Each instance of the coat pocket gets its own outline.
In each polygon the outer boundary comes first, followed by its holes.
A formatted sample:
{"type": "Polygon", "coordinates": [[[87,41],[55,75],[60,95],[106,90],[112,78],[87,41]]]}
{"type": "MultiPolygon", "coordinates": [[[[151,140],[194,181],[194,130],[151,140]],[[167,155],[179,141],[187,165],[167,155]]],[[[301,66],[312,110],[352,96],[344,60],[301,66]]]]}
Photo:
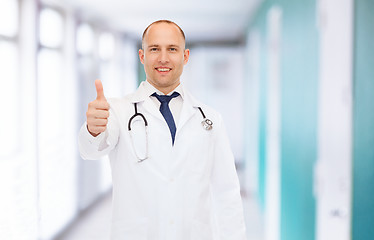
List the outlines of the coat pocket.
{"type": "Polygon", "coordinates": [[[113,223],[112,229],[111,240],[147,240],[148,230],[149,226],[148,219],[144,218],[140,218],[142,219],[135,219],[132,221],[125,221],[121,222],[113,223]]]}
{"type": "Polygon", "coordinates": [[[193,221],[192,223],[191,236],[190,240],[213,240],[213,236],[212,227],[208,224],[199,222],[201,221],[193,221]]]}

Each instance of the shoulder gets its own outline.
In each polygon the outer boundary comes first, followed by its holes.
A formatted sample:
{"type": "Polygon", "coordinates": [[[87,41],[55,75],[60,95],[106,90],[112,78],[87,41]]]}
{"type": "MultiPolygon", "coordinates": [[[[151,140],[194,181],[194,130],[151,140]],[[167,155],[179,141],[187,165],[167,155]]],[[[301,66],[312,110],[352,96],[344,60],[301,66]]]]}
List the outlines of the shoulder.
{"type": "Polygon", "coordinates": [[[125,104],[129,104],[130,102],[129,98],[127,97],[129,96],[124,96],[126,97],[116,98],[108,98],[107,100],[110,105],[110,106],[115,108],[119,106],[123,106],[125,104]]]}
{"type": "Polygon", "coordinates": [[[222,127],[223,122],[222,121],[222,117],[220,113],[215,109],[207,104],[201,103],[200,107],[201,109],[201,110],[207,119],[211,120],[213,123],[213,127],[217,128],[218,127],[222,127]]]}
{"type": "Polygon", "coordinates": [[[120,110],[125,110],[131,107],[132,106],[131,97],[132,94],[130,94],[120,98],[108,98],[107,100],[110,105],[111,110],[115,112],[122,111],[120,110]]]}
{"type": "Polygon", "coordinates": [[[215,126],[221,126],[222,124],[222,117],[220,113],[215,109],[209,105],[206,104],[196,98],[190,93],[186,91],[185,94],[186,100],[190,101],[193,107],[194,107],[200,110],[197,111],[201,111],[203,115],[205,115],[206,118],[211,120],[215,126]]]}

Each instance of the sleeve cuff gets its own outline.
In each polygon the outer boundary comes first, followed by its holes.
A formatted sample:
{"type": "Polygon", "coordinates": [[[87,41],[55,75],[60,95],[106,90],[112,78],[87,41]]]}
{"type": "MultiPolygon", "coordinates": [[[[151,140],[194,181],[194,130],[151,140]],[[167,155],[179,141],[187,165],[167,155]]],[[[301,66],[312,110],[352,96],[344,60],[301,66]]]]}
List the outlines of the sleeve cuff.
{"type": "Polygon", "coordinates": [[[104,139],[106,134],[105,135],[105,131],[96,136],[97,137],[92,136],[88,130],[87,125],[87,123],[85,122],[82,127],[83,128],[81,132],[84,136],[84,138],[86,138],[90,144],[94,145],[99,146],[100,144],[104,139]]]}

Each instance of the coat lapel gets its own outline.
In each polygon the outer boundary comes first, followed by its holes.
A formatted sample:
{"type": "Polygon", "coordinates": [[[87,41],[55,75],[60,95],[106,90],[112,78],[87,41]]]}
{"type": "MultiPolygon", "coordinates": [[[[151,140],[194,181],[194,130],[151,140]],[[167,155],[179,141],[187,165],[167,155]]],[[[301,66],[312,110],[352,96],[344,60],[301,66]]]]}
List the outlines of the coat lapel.
{"type": "Polygon", "coordinates": [[[184,93],[184,99],[181,111],[179,122],[177,129],[177,133],[179,132],[188,121],[196,112],[199,105],[197,101],[192,97],[188,91],[185,88],[183,89],[184,93]]]}
{"type": "Polygon", "coordinates": [[[142,106],[147,112],[163,121],[165,120],[159,110],[152,101],[150,97],[149,98],[150,93],[148,92],[144,86],[145,83],[143,81],[135,93],[131,96],[131,100],[129,100],[133,103],[138,103],[142,104],[142,106]]]}
{"type": "Polygon", "coordinates": [[[161,113],[154,103],[152,102],[151,98],[147,97],[144,101],[143,104],[143,108],[152,115],[158,118],[162,121],[165,121],[161,113]]]}

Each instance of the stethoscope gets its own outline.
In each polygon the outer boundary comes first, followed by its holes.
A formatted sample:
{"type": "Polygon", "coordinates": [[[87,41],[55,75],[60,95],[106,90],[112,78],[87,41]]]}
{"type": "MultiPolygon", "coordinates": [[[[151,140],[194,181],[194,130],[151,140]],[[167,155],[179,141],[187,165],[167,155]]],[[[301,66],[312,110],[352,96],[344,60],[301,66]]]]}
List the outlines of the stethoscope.
{"type": "MultiPolygon", "coordinates": [[[[147,159],[148,159],[148,124],[147,120],[143,114],[138,112],[137,107],[137,103],[134,103],[134,108],[135,112],[134,115],[131,116],[128,122],[128,132],[129,130],[132,146],[133,148],[136,156],[138,160],[137,162],[139,163],[147,159]],[[145,153],[145,157],[140,157],[137,152],[135,146],[132,135],[131,126],[132,120],[137,116],[141,117],[143,119],[145,126],[146,148],[145,153]]],[[[206,118],[206,117],[201,107],[198,107],[199,110],[202,115],[203,119],[201,123],[204,129],[208,131],[210,131],[213,127],[213,123],[210,119],[206,118]]]]}

